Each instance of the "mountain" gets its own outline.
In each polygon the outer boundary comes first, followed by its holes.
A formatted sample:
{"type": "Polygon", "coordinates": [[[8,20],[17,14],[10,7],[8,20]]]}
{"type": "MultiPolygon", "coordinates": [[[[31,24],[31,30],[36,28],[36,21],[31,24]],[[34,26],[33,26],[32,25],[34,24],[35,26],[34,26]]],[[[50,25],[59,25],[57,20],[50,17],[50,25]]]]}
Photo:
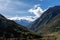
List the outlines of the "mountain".
{"type": "Polygon", "coordinates": [[[27,40],[32,39],[30,40],[36,39],[36,40],[42,37],[38,35],[33,32],[28,30],[28,29],[23,26],[18,24],[11,20],[7,19],[2,15],[0,13],[0,39],[3,40],[11,40],[9,39],[14,40],[27,40]]]}
{"type": "Polygon", "coordinates": [[[25,19],[20,19],[22,20],[15,20],[15,22],[26,27],[28,27],[29,24],[33,22],[30,21],[25,19]]]}
{"type": "Polygon", "coordinates": [[[28,25],[29,25],[37,18],[32,16],[20,17],[16,16],[16,17],[7,18],[14,21],[18,24],[22,25],[28,28],[29,28],[28,25]]]}
{"type": "Polygon", "coordinates": [[[42,14],[41,17],[40,17],[31,24],[30,26],[31,28],[29,29],[36,32],[36,33],[41,35],[42,36],[43,36],[42,40],[60,40],[60,6],[53,6],[55,7],[51,7],[42,14]]]}
{"type": "Polygon", "coordinates": [[[31,26],[30,30],[32,30],[38,33],[49,34],[49,33],[58,32],[60,31],[60,6],[53,6],[55,7],[51,7],[42,14],[41,17],[40,17],[31,24],[31,26]]]}
{"type": "Polygon", "coordinates": [[[5,17],[0,14],[0,18],[3,19],[7,19],[5,17]]]}
{"type": "Polygon", "coordinates": [[[39,29],[36,30],[37,33],[40,33],[40,32],[44,34],[50,34],[50,33],[54,33],[54,32],[60,32],[60,14],[53,18],[52,20],[49,21],[47,24],[45,24],[42,26],[42,29],[39,28],[39,29]],[[41,31],[40,31],[41,30],[41,31]]]}

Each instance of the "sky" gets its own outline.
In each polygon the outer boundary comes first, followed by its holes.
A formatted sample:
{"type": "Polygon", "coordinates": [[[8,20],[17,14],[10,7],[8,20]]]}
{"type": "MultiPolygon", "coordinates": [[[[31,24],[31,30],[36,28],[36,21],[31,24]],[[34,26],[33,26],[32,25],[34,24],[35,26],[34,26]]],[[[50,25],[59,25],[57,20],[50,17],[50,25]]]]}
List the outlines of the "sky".
{"type": "Polygon", "coordinates": [[[57,6],[55,5],[60,5],[60,0],[0,0],[0,14],[1,14],[8,18],[9,17],[13,17],[17,15],[18,16],[24,17],[27,16],[35,16],[39,17],[40,14],[41,16],[41,13],[45,12],[43,11],[50,7],[57,6]]]}

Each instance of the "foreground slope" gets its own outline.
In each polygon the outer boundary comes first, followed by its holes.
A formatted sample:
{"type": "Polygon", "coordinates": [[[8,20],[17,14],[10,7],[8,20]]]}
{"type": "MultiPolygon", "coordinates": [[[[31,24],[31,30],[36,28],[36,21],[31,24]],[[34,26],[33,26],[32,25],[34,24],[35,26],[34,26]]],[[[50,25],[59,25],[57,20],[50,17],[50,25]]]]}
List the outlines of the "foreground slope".
{"type": "Polygon", "coordinates": [[[0,14],[0,39],[3,38],[1,39],[6,38],[19,38],[16,40],[20,39],[18,40],[23,40],[24,39],[25,40],[32,39],[30,40],[35,39],[39,39],[40,37],[42,36],[39,36],[34,33],[30,31],[26,28],[20,25],[19,25],[13,21],[11,20],[6,19],[3,15],[0,14]],[[38,38],[38,37],[39,37],[39,38],[38,38]]]}

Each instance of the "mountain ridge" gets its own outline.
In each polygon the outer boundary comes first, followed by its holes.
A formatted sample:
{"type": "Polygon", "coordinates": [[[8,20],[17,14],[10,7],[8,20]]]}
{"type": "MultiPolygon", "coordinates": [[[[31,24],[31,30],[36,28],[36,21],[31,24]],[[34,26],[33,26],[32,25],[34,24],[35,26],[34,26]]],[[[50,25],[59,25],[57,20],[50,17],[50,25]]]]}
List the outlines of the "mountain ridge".
{"type": "MultiPolygon", "coordinates": [[[[42,17],[40,17],[31,24],[31,28],[30,29],[34,31],[40,30],[42,29],[43,30],[42,28],[44,28],[44,25],[49,24],[49,22],[53,19],[55,19],[53,18],[60,14],[60,6],[54,6],[56,7],[51,7],[40,16],[42,17]]],[[[40,31],[38,31],[38,32],[39,32],[40,31]]]]}
{"type": "Polygon", "coordinates": [[[0,39],[3,40],[11,40],[9,39],[14,40],[28,40],[32,39],[30,40],[36,39],[36,40],[41,38],[41,36],[36,34],[36,33],[33,32],[29,30],[25,27],[21,25],[18,24],[12,20],[6,19],[2,14],[0,17],[0,39]]]}
{"type": "Polygon", "coordinates": [[[28,28],[31,28],[27,26],[30,25],[33,21],[37,19],[37,17],[29,16],[23,17],[15,16],[17,17],[12,17],[7,19],[12,20],[14,21],[18,24],[22,25],[28,28]]]}

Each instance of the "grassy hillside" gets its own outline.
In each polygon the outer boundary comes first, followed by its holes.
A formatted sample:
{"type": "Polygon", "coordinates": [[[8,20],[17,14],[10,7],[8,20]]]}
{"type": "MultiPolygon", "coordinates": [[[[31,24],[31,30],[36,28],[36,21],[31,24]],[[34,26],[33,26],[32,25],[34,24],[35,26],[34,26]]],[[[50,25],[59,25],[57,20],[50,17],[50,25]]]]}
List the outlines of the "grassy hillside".
{"type": "Polygon", "coordinates": [[[43,36],[42,40],[60,40],[60,14],[55,17],[50,21],[49,22],[48,24],[43,25],[43,27],[40,31],[39,28],[36,32],[42,36],[43,36]]]}
{"type": "Polygon", "coordinates": [[[6,19],[5,17],[0,14],[0,40],[33,40],[33,39],[37,40],[41,38],[41,36],[36,34],[31,31],[30,31],[26,28],[21,25],[19,25],[13,21],[11,20],[6,19]]]}
{"type": "Polygon", "coordinates": [[[39,31],[45,34],[45,33],[49,33],[56,32],[60,31],[60,14],[58,15],[51,20],[52,21],[48,21],[50,22],[42,26],[44,27],[40,30],[38,28],[37,32],[39,33],[39,31]]]}

